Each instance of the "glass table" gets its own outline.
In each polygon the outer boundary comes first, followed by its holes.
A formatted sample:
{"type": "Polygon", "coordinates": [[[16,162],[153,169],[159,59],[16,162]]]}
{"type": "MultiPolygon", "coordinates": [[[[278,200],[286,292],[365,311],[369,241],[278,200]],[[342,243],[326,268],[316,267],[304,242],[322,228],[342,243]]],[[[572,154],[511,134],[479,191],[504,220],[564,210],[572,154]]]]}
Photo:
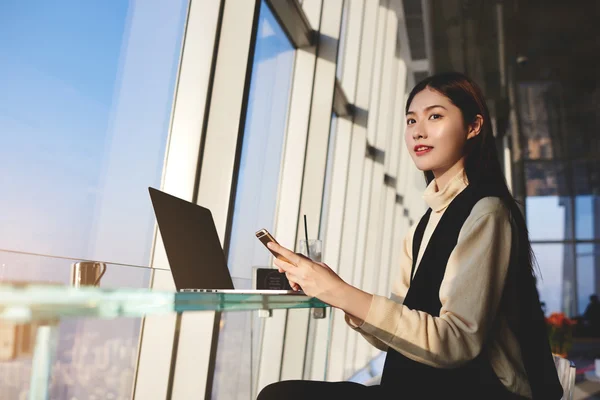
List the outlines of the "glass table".
{"type": "Polygon", "coordinates": [[[0,283],[0,322],[23,323],[35,324],[36,328],[29,395],[29,399],[49,399],[48,388],[51,376],[51,367],[55,357],[58,340],[58,324],[63,318],[82,317],[110,319],[120,317],[137,317],[194,311],[246,311],[255,310],[268,312],[277,309],[314,308],[329,307],[317,299],[301,295],[230,294],[155,291],[150,289],[104,289],[93,287],[74,288],[69,286],[0,283]]]}

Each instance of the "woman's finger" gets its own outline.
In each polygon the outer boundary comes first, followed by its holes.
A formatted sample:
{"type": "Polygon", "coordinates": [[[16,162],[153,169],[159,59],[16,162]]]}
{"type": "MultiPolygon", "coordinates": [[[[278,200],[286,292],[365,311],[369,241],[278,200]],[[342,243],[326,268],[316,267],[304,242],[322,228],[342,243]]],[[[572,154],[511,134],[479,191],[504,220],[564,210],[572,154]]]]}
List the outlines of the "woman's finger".
{"type": "Polygon", "coordinates": [[[298,268],[297,267],[284,261],[278,259],[274,259],[274,264],[280,269],[284,271],[287,271],[294,268],[298,268]]]}
{"type": "Polygon", "coordinates": [[[283,256],[293,264],[297,265],[302,259],[299,255],[285,248],[277,243],[273,242],[269,242],[268,245],[269,249],[270,249],[283,256]]]}
{"type": "Polygon", "coordinates": [[[298,279],[297,277],[293,275],[288,272],[286,272],[286,276],[291,285],[299,285],[298,279]]]}

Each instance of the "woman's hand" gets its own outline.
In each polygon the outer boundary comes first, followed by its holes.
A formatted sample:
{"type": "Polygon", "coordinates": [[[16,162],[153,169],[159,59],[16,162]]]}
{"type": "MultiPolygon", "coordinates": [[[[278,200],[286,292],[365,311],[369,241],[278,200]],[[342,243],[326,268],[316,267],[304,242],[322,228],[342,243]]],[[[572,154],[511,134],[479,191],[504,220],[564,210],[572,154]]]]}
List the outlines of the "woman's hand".
{"type": "Polygon", "coordinates": [[[304,256],[291,251],[274,242],[267,244],[270,249],[283,256],[291,262],[291,264],[280,260],[276,258],[274,262],[280,272],[284,272],[294,290],[297,290],[299,285],[306,295],[318,298],[322,301],[328,303],[340,293],[346,284],[332,269],[325,264],[315,262],[304,256]]]}

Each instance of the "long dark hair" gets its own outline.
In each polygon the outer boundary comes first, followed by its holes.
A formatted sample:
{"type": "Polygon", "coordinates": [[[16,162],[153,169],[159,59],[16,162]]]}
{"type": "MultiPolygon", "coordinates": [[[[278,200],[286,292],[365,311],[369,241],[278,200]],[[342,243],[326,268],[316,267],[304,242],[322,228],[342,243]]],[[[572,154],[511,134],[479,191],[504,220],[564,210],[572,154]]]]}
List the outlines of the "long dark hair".
{"type": "MultiPolygon", "coordinates": [[[[510,192],[499,160],[489,113],[482,91],[477,84],[465,75],[455,72],[437,74],[426,78],[414,87],[408,98],[405,112],[407,112],[416,94],[428,88],[435,90],[446,97],[461,110],[465,127],[473,123],[478,115],[484,118],[480,133],[467,141],[465,152],[465,171],[470,185],[485,185],[492,188],[508,209],[515,225],[518,237],[518,255],[520,268],[527,268],[535,282],[535,259],[532,251],[527,228],[525,220],[517,202],[510,192]]],[[[434,178],[432,171],[423,171],[428,185],[434,178]]]]}
{"type": "MultiPolygon", "coordinates": [[[[525,368],[532,391],[533,399],[561,399],[563,391],[554,364],[548,339],[544,315],[536,286],[535,262],[524,217],[516,201],[509,191],[497,154],[489,113],[481,90],[472,80],[459,73],[445,73],[429,77],[417,84],[410,94],[406,107],[407,112],[415,95],[425,89],[430,88],[445,96],[462,111],[465,127],[473,123],[477,115],[481,115],[483,119],[482,129],[478,135],[468,140],[465,150],[465,170],[470,185],[476,185],[474,189],[483,189],[483,193],[491,193],[500,198],[509,211],[513,227],[512,244],[517,249],[511,248],[511,261],[505,281],[503,300],[507,305],[505,309],[508,324],[518,339],[525,368]]],[[[425,171],[426,182],[430,182],[434,179],[432,171],[425,171]]]]}

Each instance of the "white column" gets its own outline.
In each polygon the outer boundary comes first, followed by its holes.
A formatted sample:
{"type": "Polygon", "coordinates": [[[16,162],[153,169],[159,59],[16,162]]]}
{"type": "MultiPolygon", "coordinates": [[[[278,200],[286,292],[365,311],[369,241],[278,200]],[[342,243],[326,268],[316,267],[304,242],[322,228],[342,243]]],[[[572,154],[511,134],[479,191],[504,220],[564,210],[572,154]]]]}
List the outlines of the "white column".
{"type": "MultiPolygon", "coordinates": [[[[163,178],[162,190],[192,202],[200,150],[201,137],[205,116],[204,112],[207,100],[220,7],[220,1],[205,2],[194,0],[190,6],[174,104],[163,178]]],[[[146,317],[142,324],[140,345],[138,352],[138,364],[133,396],[134,399],[167,398],[170,390],[169,385],[170,370],[173,360],[173,347],[176,325],[175,316],[146,317]]],[[[208,353],[212,332],[195,339],[195,347],[198,355],[195,366],[180,373],[194,377],[202,386],[205,381],[208,353]]],[[[169,265],[161,238],[156,230],[151,264],[163,267],[169,265]]],[[[171,274],[163,272],[153,274],[151,287],[158,290],[175,290],[171,274]]],[[[212,322],[212,315],[204,317],[212,322]]]]}
{"type": "MultiPolygon", "coordinates": [[[[337,52],[343,2],[342,0],[328,0],[323,2],[319,35],[318,57],[316,62],[313,93],[312,100],[301,197],[297,238],[304,237],[303,215],[307,215],[308,231],[312,238],[316,238],[319,231],[329,136],[333,102],[333,89],[335,81],[337,52]]],[[[312,346],[307,346],[307,329],[309,325],[310,310],[296,310],[288,313],[288,317],[284,349],[281,379],[298,379],[303,377],[305,367],[310,367],[310,363],[305,363],[304,348],[308,353],[313,351],[312,346]]],[[[327,324],[327,320],[321,320],[322,325],[327,324]]],[[[328,325],[324,325],[321,330],[326,329],[328,325]]]]}
{"type": "MultiPolygon", "coordinates": [[[[366,127],[368,121],[369,103],[371,92],[371,78],[373,65],[374,47],[376,32],[377,17],[379,9],[378,3],[374,1],[365,1],[363,16],[363,27],[360,48],[360,57],[357,82],[357,88],[355,105],[356,109],[350,154],[345,211],[344,216],[341,250],[340,255],[341,277],[350,283],[356,284],[353,278],[354,274],[355,250],[357,245],[358,219],[360,210],[367,131],[366,127]]],[[[341,334],[347,336],[346,345],[342,372],[344,379],[352,369],[350,365],[349,348],[354,349],[357,333],[347,329],[341,334]]]]}
{"type": "MultiPolygon", "coordinates": [[[[282,245],[293,248],[296,240],[303,174],[312,99],[317,47],[313,46],[307,48],[297,49],[292,84],[288,122],[285,142],[277,211],[275,219],[275,228],[273,234],[282,245]]],[[[257,392],[269,384],[280,380],[282,371],[283,351],[288,314],[287,310],[274,310],[271,318],[266,319],[264,329],[258,373],[257,392]]],[[[309,22],[314,29],[319,29],[322,0],[306,0],[301,4],[309,22]]],[[[292,312],[303,312],[300,310],[293,310],[292,312]]]]}
{"type": "MultiPolygon", "coordinates": [[[[339,117],[337,121],[336,146],[334,157],[333,172],[330,205],[327,227],[324,237],[325,252],[328,265],[332,268],[345,280],[352,272],[351,264],[341,264],[342,236],[347,228],[344,224],[347,211],[347,196],[349,172],[351,167],[350,161],[351,145],[353,141],[355,125],[353,124],[354,120],[339,117]]],[[[346,47],[344,54],[341,83],[349,102],[356,104],[357,82],[365,0],[349,0],[347,23],[346,47]]],[[[338,381],[343,379],[343,368],[345,345],[348,328],[344,320],[344,312],[339,310],[334,310],[333,321],[330,334],[328,359],[326,379],[332,381],[338,381]]],[[[312,379],[318,379],[314,375],[312,379]]]]}
{"type": "MultiPolygon", "coordinates": [[[[245,118],[245,98],[250,81],[247,71],[252,60],[250,56],[251,42],[257,27],[259,1],[239,0],[227,0],[224,5],[211,99],[200,170],[197,199],[197,203],[211,210],[221,243],[224,244],[230,210],[232,187],[237,176],[236,165],[236,156],[240,137],[243,133],[243,122],[245,118]]],[[[177,351],[177,360],[173,385],[172,399],[185,399],[196,398],[207,391],[207,384],[211,385],[214,365],[212,354],[216,354],[216,349],[212,349],[213,336],[219,333],[215,328],[215,312],[185,313],[182,318],[180,338],[177,351]]]]}
{"type": "MultiPolygon", "coordinates": [[[[381,242],[379,236],[381,221],[381,196],[383,188],[384,164],[373,159],[367,158],[365,162],[360,216],[359,223],[354,276],[356,286],[368,292],[373,293],[373,277],[377,271],[372,269],[381,250],[381,242]]],[[[376,147],[385,141],[385,133],[380,131],[381,92],[382,83],[386,78],[383,74],[384,49],[387,39],[386,34],[389,0],[380,1],[377,23],[377,30],[375,46],[375,51],[369,109],[369,116],[367,124],[367,142],[376,147]],[[382,135],[384,139],[380,139],[382,135]]],[[[371,344],[362,339],[357,342],[354,363],[354,370],[362,369],[369,360],[371,344]]],[[[384,149],[378,146],[379,151],[384,149]]]]}

